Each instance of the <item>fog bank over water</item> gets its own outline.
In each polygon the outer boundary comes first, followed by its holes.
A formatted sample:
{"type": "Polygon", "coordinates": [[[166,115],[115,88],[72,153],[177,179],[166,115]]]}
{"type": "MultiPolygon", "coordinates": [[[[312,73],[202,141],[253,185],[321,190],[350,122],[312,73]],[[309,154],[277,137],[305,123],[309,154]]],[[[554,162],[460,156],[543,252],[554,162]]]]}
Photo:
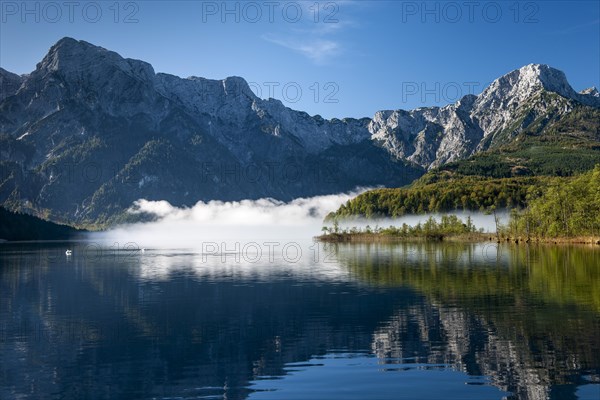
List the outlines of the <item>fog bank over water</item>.
{"type": "MultiPolygon", "coordinates": [[[[150,201],[143,199],[137,200],[129,211],[134,214],[144,213],[155,216],[157,221],[124,225],[105,232],[90,234],[92,240],[108,243],[136,243],[141,248],[201,248],[206,242],[227,243],[268,242],[287,242],[291,241],[310,242],[312,237],[321,234],[321,228],[326,225],[323,221],[326,215],[365,190],[348,193],[301,198],[288,202],[284,202],[272,199],[246,200],[231,202],[216,201],[200,202],[189,208],[178,208],[165,201],[150,201]]],[[[444,213],[421,215],[410,215],[394,219],[367,220],[359,219],[340,223],[340,228],[374,226],[386,227],[391,225],[400,226],[404,223],[412,226],[424,221],[431,215],[439,220],[444,213]]],[[[449,214],[455,214],[465,221],[469,215],[476,226],[490,232],[495,231],[494,216],[481,213],[457,211],[449,214]]],[[[502,223],[508,219],[507,212],[499,213],[502,223]]]]}
{"type": "Polygon", "coordinates": [[[289,202],[284,202],[272,199],[246,200],[235,202],[212,201],[208,202],[199,202],[191,208],[177,208],[165,201],[138,200],[131,209],[131,213],[144,213],[156,216],[158,221],[120,226],[107,232],[92,234],[92,239],[101,241],[122,243],[133,242],[143,247],[164,248],[200,248],[204,242],[260,242],[269,241],[276,242],[306,240],[310,241],[313,236],[320,234],[323,221],[327,214],[362,192],[362,191],[305,198],[299,198],[289,202]]]}

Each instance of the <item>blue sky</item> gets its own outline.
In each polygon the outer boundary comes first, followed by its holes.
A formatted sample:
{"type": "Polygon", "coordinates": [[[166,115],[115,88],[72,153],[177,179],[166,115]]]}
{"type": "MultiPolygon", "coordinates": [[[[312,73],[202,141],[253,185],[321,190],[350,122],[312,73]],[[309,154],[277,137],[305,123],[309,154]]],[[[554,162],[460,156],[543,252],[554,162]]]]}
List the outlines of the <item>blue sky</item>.
{"type": "Polygon", "coordinates": [[[326,117],[367,117],[382,109],[410,108],[451,103],[464,94],[480,92],[489,82],[503,74],[530,63],[544,63],[563,70],[576,90],[600,85],[600,1],[301,1],[121,1],[27,2],[2,0],[0,4],[0,66],[18,74],[32,71],[52,44],[64,36],[82,39],[115,51],[126,57],[149,61],[157,72],[166,72],[184,77],[193,75],[217,79],[235,75],[244,77],[261,97],[276,97],[290,107],[326,117]]]}

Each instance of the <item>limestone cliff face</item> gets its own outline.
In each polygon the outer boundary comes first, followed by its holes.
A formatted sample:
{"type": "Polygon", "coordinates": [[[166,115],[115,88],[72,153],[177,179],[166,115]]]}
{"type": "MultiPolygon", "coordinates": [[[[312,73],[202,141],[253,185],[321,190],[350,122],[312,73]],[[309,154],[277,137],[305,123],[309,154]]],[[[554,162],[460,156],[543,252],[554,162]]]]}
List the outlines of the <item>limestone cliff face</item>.
{"type": "Polygon", "coordinates": [[[369,126],[372,138],[398,158],[407,159],[425,168],[437,167],[448,162],[459,160],[495,145],[506,142],[538,120],[547,116],[552,109],[554,119],[569,113],[577,103],[600,109],[600,98],[595,87],[577,94],[571,87],[563,72],[544,65],[531,64],[509,73],[496,80],[478,96],[470,95],[464,97],[456,103],[443,107],[420,108],[412,111],[381,111],[376,114],[369,126]]]}
{"type": "Polygon", "coordinates": [[[466,96],[455,104],[407,111],[379,111],[373,118],[328,120],[286,107],[278,100],[257,98],[244,79],[235,76],[216,81],[197,77],[183,78],[155,72],[151,65],[142,61],[123,58],[118,54],[83,41],[65,38],[54,45],[32,73],[21,76],[0,69],[0,129],[2,176],[0,183],[0,203],[12,208],[44,210],[68,220],[91,220],[106,218],[127,208],[137,199],[167,200],[177,205],[190,205],[200,200],[236,200],[248,198],[273,197],[281,200],[351,190],[358,186],[400,186],[408,183],[428,169],[461,159],[506,141],[553,110],[553,119],[569,113],[576,104],[600,108],[600,97],[594,88],[578,94],[571,88],[562,72],[543,65],[529,65],[499,78],[479,96],[466,96]]]}

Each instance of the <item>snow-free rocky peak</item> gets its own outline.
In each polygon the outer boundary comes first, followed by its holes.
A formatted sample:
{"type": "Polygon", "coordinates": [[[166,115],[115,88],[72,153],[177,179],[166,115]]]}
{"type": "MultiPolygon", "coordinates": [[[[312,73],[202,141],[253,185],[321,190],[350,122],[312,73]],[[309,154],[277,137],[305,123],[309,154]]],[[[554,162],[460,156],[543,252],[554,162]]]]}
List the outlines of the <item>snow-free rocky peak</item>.
{"type": "Polygon", "coordinates": [[[167,200],[176,205],[190,205],[200,200],[233,200],[266,197],[288,200],[293,198],[351,190],[358,186],[402,186],[431,168],[462,159],[510,141],[521,132],[535,125],[537,134],[577,109],[586,108],[579,115],[594,115],[600,107],[600,96],[595,88],[575,93],[562,72],[545,65],[531,64],[498,78],[478,96],[467,95],[455,103],[440,107],[379,111],[371,118],[326,119],[288,108],[279,100],[258,98],[243,78],[208,79],[199,77],[182,78],[164,73],[157,73],[147,62],[122,57],[116,53],[83,41],[65,37],[54,45],[32,73],[18,76],[0,68],[0,138],[3,142],[0,162],[10,167],[9,179],[0,185],[0,204],[8,201],[77,218],[96,218],[110,210],[122,210],[139,198],[167,200]],[[68,175],[69,165],[83,165],[94,162],[101,167],[101,179],[91,182],[84,177],[68,175]],[[252,170],[252,179],[243,174],[252,170]]]}
{"type": "Polygon", "coordinates": [[[591,87],[580,92],[580,94],[584,95],[588,95],[596,98],[600,97],[600,93],[596,87],[591,87]]]}
{"type": "Polygon", "coordinates": [[[50,72],[55,71],[59,72],[64,75],[73,74],[80,74],[84,72],[93,72],[101,70],[105,70],[109,67],[115,67],[134,78],[150,81],[154,79],[154,69],[149,63],[139,60],[124,58],[117,53],[81,40],[66,37],[60,40],[52,47],[42,61],[37,67],[37,70],[50,72]]]}
{"type": "Polygon", "coordinates": [[[443,107],[420,108],[412,111],[384,111],[376,113],[369,127],[373,140],[386,149],[397,158],[409,160],[425,168],[431,168],[464,158],[495,145],[509,141],[536,121],[544,120],[550,110],[558,109],[559,117],[570,113],[577,104],[600,108],[600,98],[594,89],[578,93],[572,89],[564,73],[547,65],[530,64],[507,74],[495,80],[479,96],[467,95],[454,104],[443,107]]]}
{"type": "Polygon", "coordinates": [[[478,107],[501,107],[510,103],[521,102],[530,99],[541,91],[545,91],[557,93],[563,97],[576,100],[588,105],[600,105],[594,102],[593,98],[579,94],[572,88],[563,72],[547,65],[537,64],[530,64],[509,73],[497,79],[488,87],[483,91],[478,100],[478,107]]]}

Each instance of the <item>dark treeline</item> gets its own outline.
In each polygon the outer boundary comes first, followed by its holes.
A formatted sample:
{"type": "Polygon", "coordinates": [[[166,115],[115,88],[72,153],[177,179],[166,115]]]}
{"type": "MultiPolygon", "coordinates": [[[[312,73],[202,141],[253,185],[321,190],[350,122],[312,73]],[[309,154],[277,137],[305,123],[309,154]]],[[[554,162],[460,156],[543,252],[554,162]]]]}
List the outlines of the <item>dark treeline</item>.
{"type": "Polygon", "coordinates": [[[432,183],[418,183],[408,188],[388,189],[379,189],[366,192],[349,201],[328,217],[327,219],[353,217],[375,218],[380,217],[397,217],[407,214],[416,214],[442,212],[446,212],[460,209],[485,211],[493,209],[508,208],[522,208],[526,206],[528,197],[534,196],[551,183],[560,178],[538,177],[508,178],[502,179],[490,179],[469,176],[469,177],[452,178],[432,183]]]}
{"type": "Polygon", "coordinates": [[[65,240],[74,238],[79,233],[84,232],[65,225],[55,224],[30,215],[15,213],[0,207],[0,239],[11,241],[40,240],[65,240]]]}

